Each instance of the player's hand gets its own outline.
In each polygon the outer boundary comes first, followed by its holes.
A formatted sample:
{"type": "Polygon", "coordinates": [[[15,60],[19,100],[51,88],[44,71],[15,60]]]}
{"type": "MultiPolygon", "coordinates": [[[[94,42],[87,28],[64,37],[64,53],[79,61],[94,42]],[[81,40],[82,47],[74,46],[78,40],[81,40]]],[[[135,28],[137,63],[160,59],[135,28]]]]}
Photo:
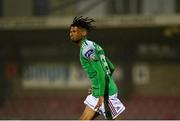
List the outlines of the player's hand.
{"type": "Polygon", "coordinates": [[[100,96],[97,104],[95,107],[95,109],[99,110],[99,109],[102,105],[104,102],[104,97],[102,96],[100,96]]]}
{"type": "Polygon", "coordinates": [[[92,89],[88,89],[88,94],[91,94],[92,93],[92,89]]]}

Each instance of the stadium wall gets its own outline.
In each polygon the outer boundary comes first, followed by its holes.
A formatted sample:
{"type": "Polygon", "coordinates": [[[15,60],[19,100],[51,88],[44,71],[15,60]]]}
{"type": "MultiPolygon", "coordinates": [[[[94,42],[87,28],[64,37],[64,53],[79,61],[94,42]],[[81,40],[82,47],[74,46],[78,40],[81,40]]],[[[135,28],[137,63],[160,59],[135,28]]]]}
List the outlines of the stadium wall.
{"type": "MultiPolygon", "coordinates": [[[[2,88],[0,88],[1,105],[0,114],[1,119],[74,119],[78,118],[83,109],[83,105],[82,104],[87,92],[88,84],[79,87],[77,86],[60,86],[54,87],[52,82],[50,86],[48,81],[41,84],[47,83],[48,86],[41,87],[37,86],[39,82],[43,82],[44,77],[36,75],[35,81],[37,81],[37,85],[32,85],[29,87],[23,85],[24,83],[25,72],[31,73],[25,69],[28,67],[33,67],[37,73],[41,73],[42,69],[37,68],[36,66],[46,67],[45,70],[50,70],[50,71],[45,72],[51,76],[55,76],[55,69],[53,69],[54,73],[51,73],[51,65],[58,65],[59,68],[65,68],[62,73],[69,71],[70,74],[74,74],[72,70],[75,69],[80,70],[79,59],[79,53],[78,48],[71,43],[68,37],[68,29],[55,28],[51,29],[33,29],[7,30],[1,29],[0,32],[0,57],[1,73],[0,77],[2,88]],[[68,109],[65,107],[66,103],[68,103],[68,109]]],[[[180,38],[179,34],[180,28],[177,24],[172,26],[155,26],[141,27],[115,27],[100,28],[90,34],[90,38],[101,45],[104,49],[107,55],[119,69],[118,75],[121,77],[115,76],[119,89],[119,94],[126,105],[127,109],[123,115],[123,119],[179,119],[180,110],[179,105],[179,75],[179,61],[180,57],[179,52],[180,38]],[[151,105],[157,105],[159,112],[156,112],[153,108],[150,110],[151,105]],[[166,103],[168,103],[168,109],[174,109],[171,111],[166,109],[166,103]],[[167,112],[160,112],[160,110],[166,110],[167,112]],[[149,110],[145,111],[146,105],[149,110]],[[148,101],[147,104],[139,102],[145,102],[148,101]],[[145,113],[142,114],[143,109],[145,113]]],[[[86,80],[83,74],[78,78],[74,78],[77,80],[79,79],[86,80]]],[[[48,77],[49,81],[53,78],[48,77]]]]}

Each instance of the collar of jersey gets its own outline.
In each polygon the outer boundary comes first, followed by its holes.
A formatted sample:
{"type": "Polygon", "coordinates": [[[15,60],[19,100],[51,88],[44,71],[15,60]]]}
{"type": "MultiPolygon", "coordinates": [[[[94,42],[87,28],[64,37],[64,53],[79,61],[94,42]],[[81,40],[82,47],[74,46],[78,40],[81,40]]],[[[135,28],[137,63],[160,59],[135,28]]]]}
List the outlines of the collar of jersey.
{"type": "Polygon", "coordinates": [[[87,38],[83,38],[85,39],[82,39],[81,48],[83,44],[83,42],[84,44],[86,40],[87,42],[87,38]]]}

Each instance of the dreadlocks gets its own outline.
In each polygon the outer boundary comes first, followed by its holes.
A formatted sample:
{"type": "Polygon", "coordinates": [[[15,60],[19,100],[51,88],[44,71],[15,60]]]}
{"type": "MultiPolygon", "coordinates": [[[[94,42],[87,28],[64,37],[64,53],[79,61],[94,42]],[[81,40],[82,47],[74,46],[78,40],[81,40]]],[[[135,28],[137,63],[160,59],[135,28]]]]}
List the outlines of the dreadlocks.
{"type": "Polygon", "coordinates": [[[95,22],[95,20],[87,17],[85,18],[82,17],[84,16],[77,17],[77,15],[74,19],[72,24],[70,25],[73,26],[81,27],[87,30],[88,31],[92,31],[90,30],[94,29],[94,25],[93,27],[92,22],[95,22]]]}

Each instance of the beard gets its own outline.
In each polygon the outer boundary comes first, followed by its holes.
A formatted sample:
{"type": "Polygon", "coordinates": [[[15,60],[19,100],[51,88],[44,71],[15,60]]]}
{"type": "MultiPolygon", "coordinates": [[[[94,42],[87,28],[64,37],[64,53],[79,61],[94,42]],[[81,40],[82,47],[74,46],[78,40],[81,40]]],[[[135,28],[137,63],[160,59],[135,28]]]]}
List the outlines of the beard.
{"type": "Polygon", "coordinates": [[[73,43],[77,44],[81,42],[82,38],[80,39],[75,40],[71,39],[73,43]]]}

